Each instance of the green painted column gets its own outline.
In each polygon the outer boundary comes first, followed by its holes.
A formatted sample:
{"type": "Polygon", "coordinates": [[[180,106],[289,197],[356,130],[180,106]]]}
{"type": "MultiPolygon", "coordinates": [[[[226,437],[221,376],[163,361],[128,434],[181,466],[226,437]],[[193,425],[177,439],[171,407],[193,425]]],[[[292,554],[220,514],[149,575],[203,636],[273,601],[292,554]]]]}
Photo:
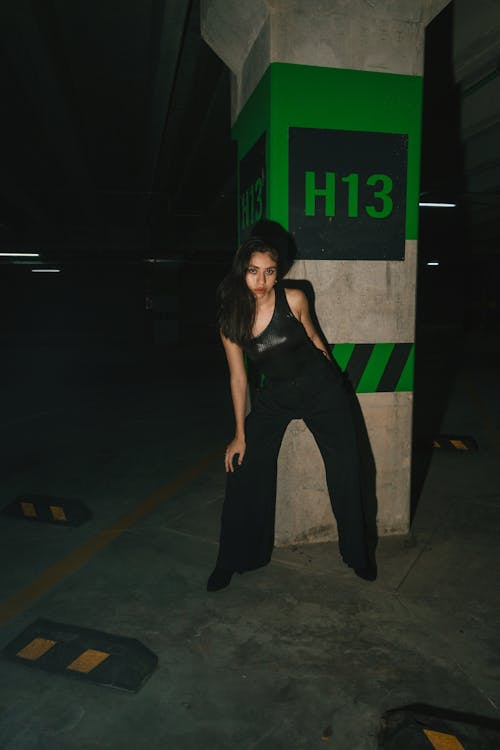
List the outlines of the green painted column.
{"type": "MultiPolygon", "coordinates": [[[[346,371],[358,395],[375,460],[379,534],[404,533],[409,527],[415,304],[424,24],[447,3],[442,0],[393,3],[383,0],[374,8],[363,2],[320,1],[308,7],[297,0],[258,2],[242,18],[241,3],[206,0],[202,5],[202,34],[233,71],[233,135],[238,145],[240,238],[247,236],[260,217],[278,221],[295,236],[299,254],[288,276],[312,283],[316,299],[316,313],[337,362],[346,371]]],[[[299,419],[287,429],[279,459],[276,535],[277,545],[336,538],[336,530],[329,505],[322,462],[313,438],[299,419]]]]}

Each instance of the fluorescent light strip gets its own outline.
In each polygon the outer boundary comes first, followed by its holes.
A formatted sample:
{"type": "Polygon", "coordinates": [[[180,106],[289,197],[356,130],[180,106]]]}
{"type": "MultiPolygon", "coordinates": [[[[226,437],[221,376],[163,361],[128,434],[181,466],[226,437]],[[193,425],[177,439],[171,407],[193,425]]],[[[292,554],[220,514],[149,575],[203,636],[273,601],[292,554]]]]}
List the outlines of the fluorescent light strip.
{"type": "Polygon", "coordinates": [[[432,207],[447,208],[456,207],[456,203],[447,203],[427,202],[420,202],[419,205],[421,207],[432,207]]]}
{"type": "Polygon", "coordinates": [[[3,257],[39,257],[39,253],[33,253],[13,252],[0,252],[0,256],[3,257]]]}
{"type": "Polygon", "coordinates": [[[439,266],[439,262],[437,261],[430,261],[425,265],[430,266],[439,266]]]}
{"type": "Polygon", "coordinates": [[[30,272],[37,273],[59,273],[60,269],[39,268],[34,268],[30,270],[32,271],[30,272]]]}
{"type": "Polygon", "coordinates": [[[160,258],[151,257],[147,258],[143,258],[143,261],[149,263],[155,264],[156,263],[179,263],[181,259],[177,258],[160,258]]]}

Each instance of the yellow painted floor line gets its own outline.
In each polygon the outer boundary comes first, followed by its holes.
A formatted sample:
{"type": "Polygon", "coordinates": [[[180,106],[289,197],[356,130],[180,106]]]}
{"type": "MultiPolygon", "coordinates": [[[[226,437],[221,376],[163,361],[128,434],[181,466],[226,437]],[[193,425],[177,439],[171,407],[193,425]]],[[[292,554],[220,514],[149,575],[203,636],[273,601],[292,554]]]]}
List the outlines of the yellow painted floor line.
{"type": "Polygon", "coordinates": [[[92,537],[42,573],[30,583],[0,605],[0,625],[16,616],[58,583],[82,566],[102,549],[107,546],[159,505],[172,497],[191,483],[211,465],[216,459],[220,459],[223,454],[223,448],[219,447],[205,456],[196,465],[182,472],[172,480],[139,503],[127,514],[122,517],[111,526],[92,537]]]}

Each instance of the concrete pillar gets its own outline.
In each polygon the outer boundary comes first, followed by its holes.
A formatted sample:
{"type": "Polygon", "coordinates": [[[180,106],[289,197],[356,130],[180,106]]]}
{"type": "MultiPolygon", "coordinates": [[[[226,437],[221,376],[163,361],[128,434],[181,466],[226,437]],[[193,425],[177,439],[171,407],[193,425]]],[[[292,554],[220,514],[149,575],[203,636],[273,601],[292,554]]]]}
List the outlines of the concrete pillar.
{"type": "MultiPolygon", "coordinates": [[[[232,71],[233,134],[238,143],[240,195],[240,232],[243,237],[261,217],[277,220],[295,236],[299,252],[289,277],[310,280],[316,295],[316,313],[336,359],[350,375],[358,395],[375,460],[379,534],[404,533],[409,527],[414,330],[420,148],[421,95],[425,25],[447,4],[447,0],[380,0],[376,4],[358,0],[258,0],[249,4],[235,0],[201,0],[202,35],[232,71]]],[[[323,466],[314,440],[301,421],[294,421],[287,430],[279,458],[276,539],[277,545],[336,538],[327,496],[323,466]]]]}

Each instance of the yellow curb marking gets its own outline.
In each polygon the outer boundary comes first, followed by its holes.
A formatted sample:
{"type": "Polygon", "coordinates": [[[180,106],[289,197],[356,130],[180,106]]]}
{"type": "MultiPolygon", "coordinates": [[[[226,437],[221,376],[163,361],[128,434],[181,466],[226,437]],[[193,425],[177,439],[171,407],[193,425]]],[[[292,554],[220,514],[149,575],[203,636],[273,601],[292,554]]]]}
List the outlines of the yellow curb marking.
{"type": "Polygon", "coordinates": [[[16,654],[19,657],[34,661],[41,657],[55,645],[56,641],[51,640],[39,637],[34,639],[16,654]]]}
{"type": "Polygon", "coordinates": [[[84,652],[67,667],[67,669],[84,673],[89,673],[97,666],[107,659],[111,655],[108,653],[92,649],[88,649],[84,652]]]}

